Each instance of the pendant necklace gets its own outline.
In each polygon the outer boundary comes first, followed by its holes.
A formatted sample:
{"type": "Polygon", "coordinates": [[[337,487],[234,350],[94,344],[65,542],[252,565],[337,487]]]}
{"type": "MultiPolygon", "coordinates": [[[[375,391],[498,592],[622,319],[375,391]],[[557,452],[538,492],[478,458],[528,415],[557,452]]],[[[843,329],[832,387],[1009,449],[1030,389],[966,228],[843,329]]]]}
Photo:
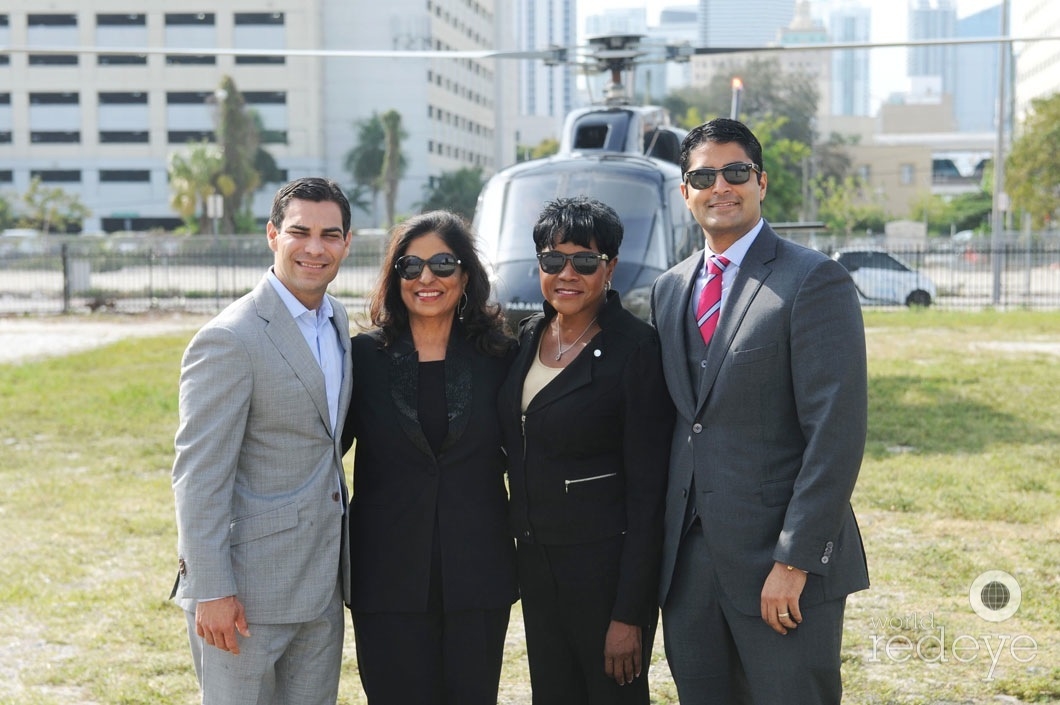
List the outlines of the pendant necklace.
{"type": "Polygon", "coordinates": [[[552,323],[557,340],[557,351],[554,360],[559,361],[564,354],[574,348],[578,343],[592,327],[597,322],[597,317],[594,317],[588,325],[574,341],[565,348],[563,347],[558,323],[558,318],[552,323]]]}

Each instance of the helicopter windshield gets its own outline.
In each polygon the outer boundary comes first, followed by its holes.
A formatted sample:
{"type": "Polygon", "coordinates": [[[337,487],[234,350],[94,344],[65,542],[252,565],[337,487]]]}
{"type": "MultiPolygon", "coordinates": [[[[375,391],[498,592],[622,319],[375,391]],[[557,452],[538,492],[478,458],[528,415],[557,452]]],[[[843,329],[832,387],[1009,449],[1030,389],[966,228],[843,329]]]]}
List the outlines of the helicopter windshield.
{"type": "Polygon", "coordinates": [[[484,241],[486,254],[493,262],[508,262],[535,259],[533,227],[544,204],[554,198],[579,195],[589,195],[613,207],[620,217],[624,227],[624,235],[619,255],[621,261],[660,265],[658,249],[664,237],[655,231],[661,227],[659,186],[651,180],[628,173],[586,170],[523,176],[508,183],[499,229],[495,232],[478,232],[484,241]]]}

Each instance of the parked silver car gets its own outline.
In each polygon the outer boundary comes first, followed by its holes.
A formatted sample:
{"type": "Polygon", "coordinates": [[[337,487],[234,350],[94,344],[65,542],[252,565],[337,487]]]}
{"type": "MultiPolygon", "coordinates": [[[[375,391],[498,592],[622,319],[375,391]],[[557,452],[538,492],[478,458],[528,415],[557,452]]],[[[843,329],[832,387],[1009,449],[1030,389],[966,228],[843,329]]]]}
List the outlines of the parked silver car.
{"type": "Polygon", "coordinates": [[[843,249],[832,256],[848,270],[857,288],[863,304],[897,304],[911,306],[929,306],[936,298],[936,286],[928,276],[910,267],[893,255],[885,251],[869,249],[843,249]]]}

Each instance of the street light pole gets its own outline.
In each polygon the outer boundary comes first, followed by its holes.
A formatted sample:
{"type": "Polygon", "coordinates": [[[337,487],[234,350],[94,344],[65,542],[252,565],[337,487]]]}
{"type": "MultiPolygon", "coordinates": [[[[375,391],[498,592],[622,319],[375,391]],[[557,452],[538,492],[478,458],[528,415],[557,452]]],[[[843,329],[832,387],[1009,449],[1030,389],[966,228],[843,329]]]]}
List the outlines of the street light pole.
{"type": "Polygon", "coordinates": [[[739,120],[740,100],[743,87],[742,80],[735,76],[732,80],[732,92],[730,114],[730,118],[734,120],[739,120]]]}
{"type": "Polygon", "coordinates": [[[996,132],[994,150],[994,173],[992,197],[992,226],[991,249],[992,283],[991,303],[995,306],[1000,305],[1001,295],[1002,255],[1004,235],[1003,230],[1004,220],[1003,216],[1008,207],[1008,198],[1004,190],[1004,147],[1007,87],[1009,70],[1008,61],[1012,45],[1008,40],[1009,8],[1009,0],[1002,0],[1000,35],[1003,41],[998,42],[998,93],[996,109],[996,132]]]}

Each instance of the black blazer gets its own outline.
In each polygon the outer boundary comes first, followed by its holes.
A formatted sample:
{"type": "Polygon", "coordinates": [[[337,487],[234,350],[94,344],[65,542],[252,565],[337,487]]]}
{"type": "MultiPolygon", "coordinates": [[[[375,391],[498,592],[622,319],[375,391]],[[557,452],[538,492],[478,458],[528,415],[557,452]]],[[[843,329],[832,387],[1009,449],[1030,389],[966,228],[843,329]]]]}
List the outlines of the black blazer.
{"type": "Polygon", "coordinates": [[[417,419],[418,358],[409,334],[384,349],[379,331],[357,335],[352,339],[353,387],[350,409],[343,432],[344,449],[356,441],[352,496],[349,508],[349,542],[351,561],[351,609],[356,612],[424,612],[427,608],[432,550],[436,527],[441,554],[444,607],[446,611],[499,608],[511,605],[517,597],[513,542],[506,529],[507,496],[504,480],[506,465],[495,409],[497,392],[513,357],[492,358],[477,351],[456,323],[445,360],[446,397],[449,419],[449,431],[437,456],[432,451],[417,419]]]}
{"type": "Polygon", "coordinates": [[[504,439],[510,455],[510,528],[519,540],[542,544],[572,544],[587,543],[624,534],[618,590],[611,618],[627,623],[644,625],[653,620],[663,526],[663,508],[674,410],[663,377],[658,336],[653,328],[622,308],[618,292],[610,292],[598,321],[602,329],[570,365],[535,396],[524,416],[521,410],[522,384],[537,352],[540,335],[556,313],[546,302],[545,313],[533,316],[521,325],[520,352],[501,391],[499,407],[504,439]]]}

